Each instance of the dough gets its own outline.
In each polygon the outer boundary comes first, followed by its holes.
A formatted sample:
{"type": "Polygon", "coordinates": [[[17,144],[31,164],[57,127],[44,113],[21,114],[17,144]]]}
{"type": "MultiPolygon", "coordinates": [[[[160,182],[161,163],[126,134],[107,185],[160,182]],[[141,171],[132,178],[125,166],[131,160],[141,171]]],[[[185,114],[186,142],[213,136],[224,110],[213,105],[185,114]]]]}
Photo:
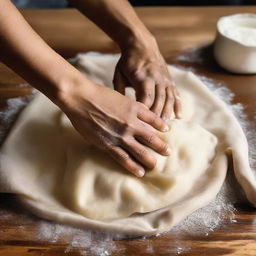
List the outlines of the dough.
{"type": "Polygon", "coordinates": [[[214,55],[216,60],[220,66],[227,70],[235,73],[248,74],[252,74],[256,73],[256,14],[236,14],[234,15],[226,16],[219,19],[217,26],[217,34],[214,45],[214,55]]]}
{"type": "MultiPolygon", "coordinates": [[[[78,226],[82,228],[114,232],[131,235],[149,235],[168,230],[189,214],[209,203],[216,195],[220,189],[225,178],[228,165],[226,152],[232,152],[235,174],[246,194],[249,201],[256,206],[256,181],[248,162],[248,151],[247,142],[240,125],[224,104],[211,93],[196,76],[191,73],[168,66],[180,91],[183,104],[183,119],[170,121],[171,131],[167,133],[159,133],[172,147],[172,153],[168,158],[151,151],[157,158],[157,165],[155,169],[147,172],[144,178],[138,178],[124,170],[106,154],[90,146],[74,129],[65,115],[54,104],[41,94],[37,95],[21,114],[1,149],[0,189],[4,193],[15,193],[27,208],[35,214],[44,218],[78,226]]],[[[74,65],[96,82],[104,85],[111,86],[112,76],[118,55],[87,55],[81,54],[74,60],[74,65]]]]}
{"type": "MultiPolygon", "coordinates": [[[[128,217],[134,213],[138,212],[143,213],[153,211],[168,205],[177,201],[189,193],[190,189],[204,173],[208,169],[215,154],[215,149],[217,142],[216,137],[192,122],[188,122],[176,120],[171,123],[171,131],[163,135],[164,139],[169,142],[173,150],[170,157],[164,157],[150,150],[157,160],[157,165],[152,171],[148,171],[143,179],[138,178],[124,170],[103,152],[92,148],[84,150],[84,141],[80,138],[74,139],[71,137],[67,142],[65,146],[67,148],[68,154],[66,165],[66,170],[62,187],[63,191],[64,201],[68,207],[86,217],[101,220],[123,218],[128,217]],[[197,149],[197,153],[201,157],[195,157],[195,148],[197,149]]],[[[67,134],[73,128],[70,123],[67,127],[67,134]]]]}

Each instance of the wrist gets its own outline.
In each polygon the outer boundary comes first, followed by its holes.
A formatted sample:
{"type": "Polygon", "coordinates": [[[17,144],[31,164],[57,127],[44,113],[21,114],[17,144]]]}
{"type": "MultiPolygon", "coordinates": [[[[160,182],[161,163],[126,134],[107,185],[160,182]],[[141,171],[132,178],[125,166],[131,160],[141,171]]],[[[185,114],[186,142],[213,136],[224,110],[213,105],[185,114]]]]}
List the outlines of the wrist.
{"type": "Polygon", "coordinates": [[[86,78],[83,74],[76,70],[72,75],[67,76],[60,81],[58,85],[58,90],[55,99],[52,101],[61,108],[65,113],[69,113],[74,111],[76,108],[81,99],[86,102],[93,101],[93,95],[95,95],[96,86],[93,82],[86,78]]]}
{"type": "Polygon", "coordinates": [[[146,49],[151,48],[157,46],[156,40],[155,39],[153,35],[145,28],[146,29],[139,29],[131,30],[122,42],[118,43],[122,53],[123,52],[126,51],[126,50],[131,48],[146,49]]]}

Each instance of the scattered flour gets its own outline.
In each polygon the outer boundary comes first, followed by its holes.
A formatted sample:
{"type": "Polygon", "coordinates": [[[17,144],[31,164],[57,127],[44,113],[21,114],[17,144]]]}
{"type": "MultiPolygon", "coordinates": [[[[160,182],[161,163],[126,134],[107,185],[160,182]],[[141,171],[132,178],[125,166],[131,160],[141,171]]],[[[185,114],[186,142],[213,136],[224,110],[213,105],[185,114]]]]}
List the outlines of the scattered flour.
{"type": "MultiPolygon", "coordinates": [[[[193,47],[188,49],[183,53],[185,54],[179,54],[176,58],[177,61],[186,62],[186,63],[203,64],[205,60],[205,59],[203,56],[203,54],[207,46],[204,46],[204,47],[197,48],[199,47],[193,47]]],[[[194,68],[190,67],[183,68],[185,67],[181,66],[178,66],[179,68],[184,69],[188,71],[194,71],[194,68]]]]}
{"type": "MultiPolygon", "coordinates": [[[[239,191],[238,187],[234,188],[236,181],[232,174],[229,173],[224,185],[214,201],[205,207],[198,210],[189,216],[176,226],[170,232],[175,235],[175,240],[170,242],[170,248],[168,252],[175,255],[179,255],[190,250],[190,248],[184,245],[180,239],[183,234],[200,235],[207,236],[217,228],[226,224],[235,223],[235,210],[234,203],[241,200],[243,193],[239,191]]],[[[82,256],[90,255],[101,256],[109,256],[113,253],[121,255],[127,250],[122,242],[117,247],[114,239],[121,239],[121,236],[88,231],[58,224],[44,220],[36,221],[36,227],[37,237],[39,241],[45,241],[52,244],[59,243],[66,245],[65,253],[67,254],[79,248],[79,251],[82,256]]],[[[250,150],[250,158],[251,166],[256,168],[256,148],[255,127],[252,126],[251,122],[247,121],[246,116],[243,111],[243,106],[240,104],[231,104],[234,94],[220,83],[216,84],[213,80],[201,76],[200,78],[207,86],[214,93],[226,103],[239,120],[248,138],[250,150]]],[[[0,118],[2,121],[0,131],[0,136],[2,141],[21,109],[27,104],[32,96],[10,99],[8,100],[6,108],[0,112],[0,118]]],[[[142,237],[135,240],[144,244],[146,252],[153,255],[155,250],[154,245],[147,237],[142,237]]],[[[2,209],[0,210],[1,220],[10,219],[12,215],[9,212],[2,209]]],[[[20,231],[27,227],[17,226],[20,231]]],[[[156,237],[162,235],[157,233],[156,237]]]]}

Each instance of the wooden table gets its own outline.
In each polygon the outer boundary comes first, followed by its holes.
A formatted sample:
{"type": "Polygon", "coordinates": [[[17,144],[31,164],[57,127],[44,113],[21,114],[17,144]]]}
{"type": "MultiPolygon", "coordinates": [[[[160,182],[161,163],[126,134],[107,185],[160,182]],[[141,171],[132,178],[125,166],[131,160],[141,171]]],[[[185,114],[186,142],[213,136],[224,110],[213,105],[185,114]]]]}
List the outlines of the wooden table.
{"type": "MultiPolygon", "coordinates": [[[[248,119],[254,120],[256,106],[256,76],[246,76],[229,74],[217,66],[212,57],[211,44],[215,35],[215,23],[220,16],[245,12],[256,12],[256,7],[235,7],[157,8],[137,8],[136,11],[157,39],[161,50],[168,63],[189,67],[193,67],[196,72],[223,83],[235,93],[233,103],[240,102],[244,105],[248,119]]],[[[239,256],[256,255],[256,211],[248,206],[240,204],[235,217],[236,223],[228,223],[207,236],[193,235],[181,235],[178,242],[173,232],[161,236],[144,239],[123,240],[114,242],[117,249],[111,255],[202,255],[235,255],[239,256]],[[177,242],[182,243],[188,250],[176,250],[177,242]],[[147,247],[150,243],[150,251],[147,247]],[[121,252],[118,248],[122,248],[121,252]]],[[[75,10],[24,10],[23,14],[36,31],[47,41],[49,45],[65,57],[71,57],[80,52],[95,51],[104,52],[117,52],[118,48],[111,40],[94,25],[75,10]]],[[[21,208],[17,206],[12,196],[8,195],[0,195],[0,213],[9,212],[9,218],[0,218],[0,256],[23,255],[63,255],[67,244],[60,242],[53,244],[49,242],[40,242],[35,235],[35,224],[40,220],[31,216],[21,208]]],[[[30,87],[17,87],[24,81],[0,63],[0,102],[3,108],[7,99],[30,93],[30,87]]],[[[76,249],[70,252],[66,252],[65,255],[81,255],[80,249],[76,249]]],[[[88,248],[88,254],[82,255],[90,255],[88,248]]],[[[254,129],[256,125],[254,121],[254,129]]]]}

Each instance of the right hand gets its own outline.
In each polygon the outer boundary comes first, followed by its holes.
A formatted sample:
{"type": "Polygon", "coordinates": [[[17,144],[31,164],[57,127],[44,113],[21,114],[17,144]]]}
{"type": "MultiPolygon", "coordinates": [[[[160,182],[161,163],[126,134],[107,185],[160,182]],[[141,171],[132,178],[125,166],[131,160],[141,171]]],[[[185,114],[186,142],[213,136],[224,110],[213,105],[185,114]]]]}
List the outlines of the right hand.
{"type": "Polygon", "coordinates": [[[68,92],[64,93],[61,98],[61,107],[71,121],[76,130],[90,143],[96,147],[106,151],[121,165],[126,169],[137,176],[142,177],[145,173],[145,168],[152,169],[156,165],[156,160],[146,149],[144,145],[146,145],[162,155],[169,155],[170,151],[168,144],[161,139],[156,134],[156,129],[163,132],[168,130],[168,127],[163,120],[151,111],[143,104],[135,101],[109,88],[95,84],[85,78],[74,86],[68,86],[68,92]]]}

